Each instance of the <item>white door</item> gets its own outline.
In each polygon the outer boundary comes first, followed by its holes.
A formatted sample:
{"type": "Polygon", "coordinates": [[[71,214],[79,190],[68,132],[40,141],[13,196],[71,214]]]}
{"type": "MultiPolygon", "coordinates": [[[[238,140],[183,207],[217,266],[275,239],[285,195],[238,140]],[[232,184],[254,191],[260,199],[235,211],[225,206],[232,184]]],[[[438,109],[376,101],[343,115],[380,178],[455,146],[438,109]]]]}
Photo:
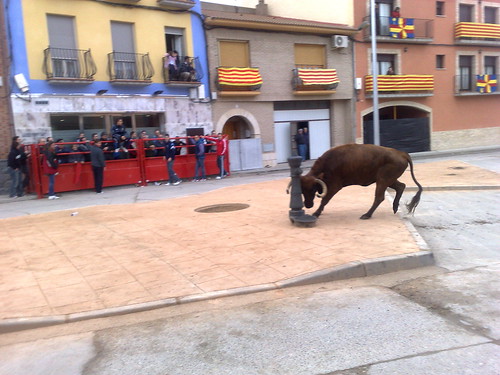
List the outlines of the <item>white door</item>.
{"type": "Polygon", "coordinates": [[[291,126],[290,122],[282,122],[278,123],[274,123],[275,150],[276,154],[276,159],[278,163],[286,162],[291,155],[292,151],[291,132],[291,126]]]}
{"type": "Polygon", "coordinates": [[[318,121],[309,121],[309,133],[310,159],[316,159],[320,156],[326,151],[331,148],[330,137],[330,122],[326,120],[322,120],[318,121]]]}

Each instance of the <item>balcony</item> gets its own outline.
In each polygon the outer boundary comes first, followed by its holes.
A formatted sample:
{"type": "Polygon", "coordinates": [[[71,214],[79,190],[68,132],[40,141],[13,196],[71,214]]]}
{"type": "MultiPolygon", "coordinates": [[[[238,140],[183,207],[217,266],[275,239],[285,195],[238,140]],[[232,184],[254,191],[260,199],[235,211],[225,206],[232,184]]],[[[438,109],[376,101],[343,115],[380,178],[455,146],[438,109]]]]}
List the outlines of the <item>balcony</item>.
{"type": "Polygon", "coordinates": [[[217,70],[216,82],[220,97],[221,96],[255,96],[260,94],[259,90],[263,82],[260,73],[259,68],[251,67],[218,67],[217,70]]]}
{"type": "Polygon", "coordinates": [[[164,81],[165,84],[170,86],[189,87],[196,87],[201,85],[201,80],[204,76],[203,69],[198,57],[183,56],[179,57],[175,68],[169,67],[168,62],[166,57],[163,57],[162,62],[162,69],[164,81]]]}
{"type": "MultiPolygon", "coordinates": [[[[433,29],[434,21],[430,19],[404,18],[383,17],[379,16],[376,20],[376,38],[377,42],[399,43],[410,44],[425,44],[433,42],[433,29]]],[[[369,27],[364,29],[363,37],[365,41],[371,41],[371,28],[369,27]]],[[[365,17],[364,21],[370,22],[370,17],[365,17]]]]}
{"type": "MultiPolygon", "coordinates": [[[[433,75],[379,75],[377,80],[379,97],[393,98],[406,97],[427,97],[433,95],[434,78],[433,75]]],[[[365,78],[365,92],[367,97],[369,98],[373,96],[373,76],[368,74],[365,78]]]]}
{"type": "Polygon", "coordinates": [[[90,50],[85,50],[58,48],[48,47],[44,52],[43,70],[48,81],[54,83],[90,83],[94,80],[93,77],[97,71],[96,66],[92,57],[90,50]]]}
{"type": "Polygon", "coordinates": [[[148,84],[152,82],[151,78],[154,74],[154,70],[150,60],[149,54],[140,54],[124,52],[113,52],[108,54],[108,73],[110,78],[110,82],[116,84],[148,84]]]}
{"type": "Polygon", "coordinates": [[[500,24],[464,22],[455,23],[455,39],[457,44],[466,45],[483,45],[500,46],[500,24]]]}
{"type": "Polygon", "coordinates": [[[292,87],[295,95],[318,95],[333,94],[339,82],[337,75],[336,69],[325,69],[323,68],[302,66],[292,70],[292,87]]]}
{"type": "Polygon", "coordinates": [[[170,9],[184,10],[188,10],[195,6],[195,1],[189,0],[157,0],[157,4],[161,6],[167,7],[170,9]]]}
{"type": "Polygon", "coordinates": [[[500,93],[497,89],[497,75],[475,75],[463,74],[461,75],[456,75],[454,78],[455,96],[470,96],[487,95],[485,96],[494,95],[499,95],[500,93]]]}

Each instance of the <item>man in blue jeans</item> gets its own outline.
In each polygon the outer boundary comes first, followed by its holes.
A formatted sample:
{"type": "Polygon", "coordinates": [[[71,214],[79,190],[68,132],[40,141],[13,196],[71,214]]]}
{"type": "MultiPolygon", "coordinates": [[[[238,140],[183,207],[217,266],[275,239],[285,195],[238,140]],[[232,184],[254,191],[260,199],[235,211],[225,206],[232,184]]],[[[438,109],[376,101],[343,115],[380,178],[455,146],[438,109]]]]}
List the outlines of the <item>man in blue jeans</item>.
{"type": "Polygon", "coordinates": [[[166,183],[166,185],[173,185],[175,186],[181,184],[181,179],[177,175],[174,170],[174,162],[176,154],[176,147],[173,141],[170,140],[169,134],[166,134],[164,138],[165,149],[164,151],[165,155],[165,159],[167,163],[167,167],[169,178],[169,182],[166,183]]]}
{"type": "Polygon", "coordinates": [[[199,135],[195,135],[194,138],[195,146],[195,150],[196,164],[194,177],[193,182],[204,181],[206,180],[205,163],[205,147],[203,139],[201,139],[199,135]],[[198,178],[199,172],[200,176],[198,178]]]}
{"type": "Polygon", "coordinates": [[[295,141],[297,146],[298,155],[301,156],[303,161],[306,159],[307,148],[306,139],[303,133],[303,129],[299,128],[297,133],[294,138],[295,141]]]}

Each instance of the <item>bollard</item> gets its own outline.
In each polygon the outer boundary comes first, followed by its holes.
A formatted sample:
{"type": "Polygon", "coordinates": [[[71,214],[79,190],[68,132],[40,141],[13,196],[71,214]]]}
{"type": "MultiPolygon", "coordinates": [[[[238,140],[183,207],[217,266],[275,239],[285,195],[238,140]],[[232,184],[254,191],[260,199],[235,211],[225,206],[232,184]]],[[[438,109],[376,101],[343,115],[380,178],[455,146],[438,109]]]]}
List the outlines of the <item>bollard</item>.
{"type": "Polygon", "coordinates": [[[291,180],[290,203],[289,220],[295,225],[301,227],[312,227],[316,224],[317,217],[311,215],[307,215],[303,209],[303,205],[300,179],[302,172],[301,166],[302,158],[299,156],[293,156],[288,158],[288,162],[291,170],[291,180]]]}

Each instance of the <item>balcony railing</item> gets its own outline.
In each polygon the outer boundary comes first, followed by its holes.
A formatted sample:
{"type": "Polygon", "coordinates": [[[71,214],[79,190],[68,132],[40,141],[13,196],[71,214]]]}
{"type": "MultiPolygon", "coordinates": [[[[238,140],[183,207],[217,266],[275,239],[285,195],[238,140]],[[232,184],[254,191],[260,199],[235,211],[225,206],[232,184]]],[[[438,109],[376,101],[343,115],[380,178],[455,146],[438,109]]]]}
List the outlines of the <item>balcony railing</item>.
{"type": "Polygon", "coordinates": [[[500,45],[500,24],[482,23],[464,22],[460,22],[455,24],[455,38],[458,43],[465,44],[472,44],[480,42],[482,44],[487,44],[500,45]]]}
{"type": "Polygon", "coordinates": [[[500,92],[496,89],[498,88],[497,75],[483,75],[463,74],[454,76],[455,95],[477,95],[496,94],[500,94],[500,92]]]}
{"type": "Polygon", "coordinates": [[[85,81],[93,81],[93,77],[97,71],[96,66],[92,57],[90,50],[82,50],[50,47],[44,50],[44,55],[43,70],[48,80],[55,81],[66,81],[70,82],[85,81]]]}
{"type": "MultiPolygon", "coordinates": [[[[377,81],[378,92],[383,96],[389,97],[392,96],[431,96],[434,88],[434,79],[433,75],[379,75],[377,81]]],[[[373,94],[373,76],[368,74],[365,78],[365,91],[368,96],[373,94]]]]}
{"type": "Polygon", "coordinates": [[[187,10],[190,9],[196,5],[195,1],[189,0],[157,0],[158,5],[167,7],[173,9],[187,10]]]}
{"type": "Polygon", "coordinates": [[[302,67],[302,66],[292,70],[292,87],[296,92],[300,91],[304,92],[319,91],[330,91],[337,88],[339,81],[337,74],[336,69],[328,69],[308,67],[302,67]]]}
{"type": "Polygon", "coordinates": [[[111,82],[118,83],[151,83],[151,78],[154,74],[154,70],[150,60],[149,54],[142,54],[123,52],[113,52],[108,54],[108,72],[111,82]]]}
{"type": "Polygon", "coordinates": [[[175,67],[169,66],[167,58],[163,56],[162,62],[164,82],[169,85],[190,86],[197,86],[201,83],[201,79],[204,77],[203,69],[198,57],[180,56],[177,60],[175,67]]]}
{"type": "MultiPolygon", "coordinates": [[[[407,18],[399,18],[379,16],[376,19],[376,34],[377,40],[385,42],[408,43],[430,43],[433,39],[433,20],[429,19],[407,18]]],[[[371,28],[369,27],[364,29],[364,40],[371,40],[371,28]]],[[[370,17],[365,17],[364,21],[370,22],[370,17]]]]}

